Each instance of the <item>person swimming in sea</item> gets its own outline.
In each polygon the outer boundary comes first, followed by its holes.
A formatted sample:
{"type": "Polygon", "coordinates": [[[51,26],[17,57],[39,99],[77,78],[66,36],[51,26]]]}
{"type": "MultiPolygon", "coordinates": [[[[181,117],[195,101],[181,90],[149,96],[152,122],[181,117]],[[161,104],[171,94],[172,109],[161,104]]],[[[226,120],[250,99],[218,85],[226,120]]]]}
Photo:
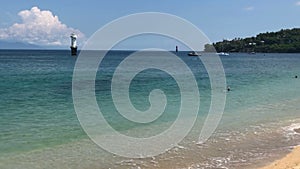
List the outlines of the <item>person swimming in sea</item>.
{"type": "Polygon", "coordinates": [[[230,86],[227,86],[227,90],[228,92],[231,91],[231,90],[230,86]]]}

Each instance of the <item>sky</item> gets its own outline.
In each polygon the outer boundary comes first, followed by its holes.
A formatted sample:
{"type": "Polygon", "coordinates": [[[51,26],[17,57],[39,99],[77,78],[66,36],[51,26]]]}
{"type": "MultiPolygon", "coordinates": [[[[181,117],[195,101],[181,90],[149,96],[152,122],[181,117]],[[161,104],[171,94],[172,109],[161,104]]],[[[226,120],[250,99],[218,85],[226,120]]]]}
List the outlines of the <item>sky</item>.
{"type": "MultiPolygon", "coordinates": [[[[197,26],[212,42],[220,41],[224,39],[232,39],[238,36],[242,38],[256,35],[256,34],[269,31],[277,31],[281,29],[296,28],[300,28],[300,0],[211,0],[209,1],[199,0],[110,0],[106,1],[102,0],[91,0],[87,1],[77,0],[68,1],[56,0],[43,0],[45,1],[29,0],[24,1],[16,0],[0,0],[1,5],[0,10],[0,41],[17,41],[35,44],[45,46],[58,46],[62,47],[69,46],[70,41],[69,36],[71,32],[75,32],[79,36],[78,41],[79,45],[83,45],[89,37],[104,25],[120,17],[135,13],[146,12],[160,12],[172,14],[185,19],[197,26]]],[[[130,49],[147,47],[151,43],[156,43],[156,47],[160,45],[166,48],[174,48],[174,43],[170,40],[157,41],[156,37],[150,37],[148,43],[142,38],[137,38],[121,45],[120,48],[130,49]]]]}

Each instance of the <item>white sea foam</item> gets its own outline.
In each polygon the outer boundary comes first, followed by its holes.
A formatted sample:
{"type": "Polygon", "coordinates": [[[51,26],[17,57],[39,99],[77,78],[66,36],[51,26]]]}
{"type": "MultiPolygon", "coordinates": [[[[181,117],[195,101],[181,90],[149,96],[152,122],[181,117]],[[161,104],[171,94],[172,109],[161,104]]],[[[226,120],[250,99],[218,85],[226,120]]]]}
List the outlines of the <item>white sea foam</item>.
{"type": "Polygon", "coordinates": [[[300,123],[294,123],[290,125],[282,128],[284,129],[282,130],[296,134],[300,134],[295,131],[296,129],[300,129],[300,123]]]}
{"type": "Polygon", "coordinates": [[[287,136],[296,135],[300,135],[300,133],[298,133],[294,130],[299,129],[300,129],[300,123],[292,123],[291,125],[284,127],[283,128],[284,131],[286,132],[287,136]]]}

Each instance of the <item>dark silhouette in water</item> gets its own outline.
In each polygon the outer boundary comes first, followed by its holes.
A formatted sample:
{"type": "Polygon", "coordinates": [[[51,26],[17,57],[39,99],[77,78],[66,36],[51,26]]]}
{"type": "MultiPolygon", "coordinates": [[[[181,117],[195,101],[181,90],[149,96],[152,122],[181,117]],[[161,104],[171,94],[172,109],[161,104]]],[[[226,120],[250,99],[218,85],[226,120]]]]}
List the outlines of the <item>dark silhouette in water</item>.
{"type": "Polygon", "coordinates": [[[176,46],[176,52],[178,52],[178,46],[176,46]]]}
{"type": "Polygon", "coordinates": [[[228,86],[227,89],[227,91],[231,91],[230,86],[228,86]]]}
{"type": "Polygon", "coordinates": [[[296,78],[298,78],[297,74],[295,77],[296,78]]]}

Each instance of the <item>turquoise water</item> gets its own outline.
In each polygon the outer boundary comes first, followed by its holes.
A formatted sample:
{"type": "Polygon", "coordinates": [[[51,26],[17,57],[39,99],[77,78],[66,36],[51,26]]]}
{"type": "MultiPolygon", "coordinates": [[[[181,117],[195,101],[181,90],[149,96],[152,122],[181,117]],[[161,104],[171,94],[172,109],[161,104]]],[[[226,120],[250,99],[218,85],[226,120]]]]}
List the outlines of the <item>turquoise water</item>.
{"type": "Polygon", "coordinates": [[[0,153],[8,153],[16,151],[26,151],[51,145],[55,145],[70,139],[75,139],[83,135],[77,120],[73,109],[71,93],[72,68],[76,58],[68,58],[66,52],[48,51],[1,51],[1,66],[0,70],[1,78],[1,96],[1,103],[0,107],[1,117],[1,148],[0,153]]]}
{"type": "MultiPolygon", "coordinates": [[[[196,145],[197,138],[203,121],[207,114],[210,103],[210,85],[208,76],[200,60],[194,57],[187,57],[187,52],[179,52],[179,57],[186,62],[195,74],[201,96],[201,104],[197,122],[191,133],[181,144],[184,148],[179,147],[153,159],[142,159],[134,160],[114,156],[96,146],[90,141],[80,125],[75,113],[72,98],[72,78],[76,57],[71,57],[68,51],[29,51],[0,50],[0,167],[1,168],[51,168],[108,168],[162,168],[167,166],[216,168],[221,167],[239,168],[239,166],[247,167],[275,156],[277,151],[287,152],[288,147],[300,143],[299,135],[291,133],[288,126],[300,124],[300,64],[300,54],[233,54],[221,58],[225,70],[227,83],[232,88],[227,94],[226,108],[221,122],[216,132],[205,145],[196,145]],[[299,78],[294,78],[296,74],[299,78]]],[[[132,82],[130,88],[130,98],[136,108],[143,111],[149,107],[148,96],[150,91],[157,88],[162,89],[166,94],[168,101],[164,114],[155,122],[148,124],[137,124],[129,121],[119,115],[112,101],[110,90],[111,78],[116,67],[125,57],[133,53],[132,51],[113,51],[108,53],[100,67],[95,84],[97,100],[107,120],[115,129],[124,134],[139,137],[148,137],[159,133],[169,127],[176,118],[180,105],[180,94],[178,90],[178,86],[172,77],[165,72],[153,69],[146,70],[137,75],[132,82]]],[[[168,60],[163,61],[168,65],[168,60]]],[[[177,73],[181,73],[179,67],[177,73]]],[[[156,52],[153,56],[158,57],[156,52]]]]}

